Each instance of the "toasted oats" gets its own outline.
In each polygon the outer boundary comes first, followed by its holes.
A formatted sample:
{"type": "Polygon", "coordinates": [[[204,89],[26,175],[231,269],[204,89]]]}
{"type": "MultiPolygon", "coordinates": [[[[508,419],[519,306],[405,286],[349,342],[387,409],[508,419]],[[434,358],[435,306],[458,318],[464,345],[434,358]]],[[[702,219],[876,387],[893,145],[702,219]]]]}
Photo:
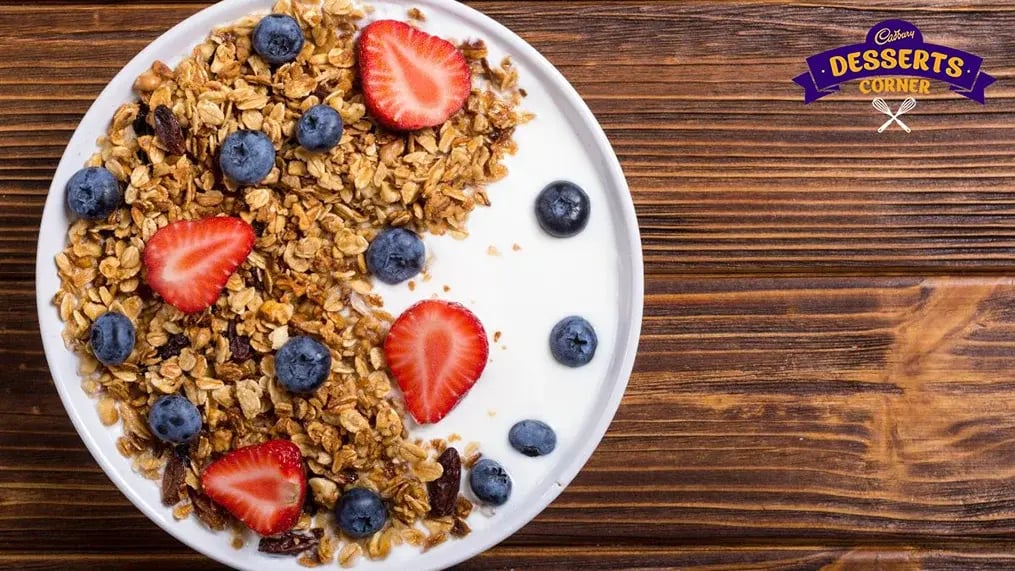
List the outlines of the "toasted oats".
{"type": "Polygon", "coordinates": [[[338,563],[343,567],[348,568],[353,566],[358,558],[362,555],[362,547],[357,543],[347,543],[341,550],[338,555],[338,563]]]}

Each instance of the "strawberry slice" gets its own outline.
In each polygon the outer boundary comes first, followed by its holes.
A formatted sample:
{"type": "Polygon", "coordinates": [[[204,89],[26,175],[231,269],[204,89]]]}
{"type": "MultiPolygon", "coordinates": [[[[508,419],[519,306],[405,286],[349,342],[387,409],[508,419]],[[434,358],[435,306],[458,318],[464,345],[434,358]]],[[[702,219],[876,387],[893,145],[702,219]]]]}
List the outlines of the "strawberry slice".
{"type": "Polygon", "coordinates": [[[223,507],[257,533],[267,536],[289,531],[297,522],[303,509],[306,492],[306,482],[300,450],[294,443],[286,440],[273,440],[264,443],[237,449],[208,466],[200,477],[204,493],[216,503],[223,507]]]}
{"type": "Polygon", "coordinates": [[[147,283],[170,304],[186,313],[199,312],[215,303],[229,277],[251,252],[255,239],[253,228],[241,219],[230,217],[216,217],[195,221],[178,221],[161,228],[149,239],[144,252],[144,264],[147,269],[147,283]]]}
{"type": "Polygon", "coordinates": [[[357,54],[366,107],[378,123],[390,129],[405,131],[440,125],[462,108],[471,91],[471,72],[462,52],[449,42],[421,31],[403,22],[392,20],[378,20],[365,27],[360,34],[357,54]]]}
{"type": "Polygon", "coordinates": [[[486,332],[476,316],[460,304],[436,300],[426,300],[412,306],[396,319],[385,338],[384,348],[388,365],[404,394],[408,411],[421,424],[438,422],[451,411],[476,382],[486,366],[489,350],[486,332]]]}

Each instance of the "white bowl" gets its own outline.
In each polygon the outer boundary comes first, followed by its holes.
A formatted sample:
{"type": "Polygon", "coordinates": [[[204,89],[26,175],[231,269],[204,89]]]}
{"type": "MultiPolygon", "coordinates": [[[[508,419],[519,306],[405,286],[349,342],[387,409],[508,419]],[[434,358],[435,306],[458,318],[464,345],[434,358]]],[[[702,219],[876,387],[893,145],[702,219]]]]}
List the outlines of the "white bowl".
{"type": "MultiPolygon", "coordinates": [[[[474,532],[461,540],[451,540],[425,553],[402,545],[383,561],[360,560],[357,568],[423,569],[448,567],[484,551],[514,533],[547,506],[577,474],[601,440],[616,411],[632,369],[640,330],[643,296],[642,260],[636,215],[620,165],[597,121],[572,87],[546,59],[512,32],[475,10],[450,0],[419,0],[409,3],[380,0],[372,17],[405,18],[406,8],[418,5],[428,17],[423,29],[448,38],[484,38],[494,63],[504,54],[512,57],[528,95],[522,106],[538,117],[515,132],[520,152],[508,160],[509,177],[489,188],[493,207],[476,209],[469,221],[470,237],[463,241],[426,236],[432,279],[415,288],[379,286],[388,310],[396,314],[413,302],[434,295],[467,303],[483,320],[489,332],[502,332],[482,380],[441,424],[413,428],[420,437],[461,435],[464,442],[478,441],[485,456],[500,459],[515,480],[512,497],[502,508],[475,510],[468,521],[474,532]],[[563,178],[580,184],[591,197],[592,217],[584,233],[569,239],[552,239],[540,231],[533,214],[533,198],[547,184],[563,178]],[[557,320],[569,314],[582,314],[595,325],[601,345],[588,366],[573,370],[554,363],[547,347],[548,332],[557,320]],[[523,418],[541,418],[556,428],[559,447],[547,457],[531,459],[509,449],[506,434],[512,423],[523,418]],[[491,256],[490,245],[500,252],[491,256]]],[[[65,207],[64,184],[96,149],[95,139],[106,130],[115,108],[133,98],[132,80],[158,58],[172,66],[215,27],[271,7],[271,0],[225,0],[192,16],[161,36],[128,63],[100,94],[75,131],[56,171],[41,223],[36,274],[39,319],[48,363],[63,404],[87,447],[116,486],[155,523],[192,548],[223,563],[241,569],[302,569],[295,560],[257,553],[254,539],[241,550],[233,549],[226,534],[210,531],[194,518],[176,522],[160,501],[158,484],[136,474],[114,446],[121,429],[105,427],[99,422],[94,401],[81,390],[76,357],[61,341],[62,324],[52,300],[59,286],[54,257],[64,247],[70,216],[65,207]]]]}

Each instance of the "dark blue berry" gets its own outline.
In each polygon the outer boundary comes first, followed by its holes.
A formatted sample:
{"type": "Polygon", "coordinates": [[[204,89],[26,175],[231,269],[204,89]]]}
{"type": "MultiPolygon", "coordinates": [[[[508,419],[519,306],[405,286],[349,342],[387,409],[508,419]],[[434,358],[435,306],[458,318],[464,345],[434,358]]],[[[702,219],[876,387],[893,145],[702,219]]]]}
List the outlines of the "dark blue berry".
{"type": "Polygon", "coordinates": [[[261,131],[239,130],[228,135],[222,144],[219,154],[219,164],[224,174],[233,180],[241,184],[255,184],[263,180],[271,171],[275,163],[275,149],[269,137],[261,131]]]}
{"type": "Polygon", "coordinates": [[[365,488],[353,488],[343,494],[336,508],[336,513],[339,525],[342,531],[351,537],[356,539],[369,537],[381,529],[387,520],[387,511],[381,498],[374,492],[365,488]]]}
{"type": "Polygon", "coordinates": [[[562,320],[555,325],[550,334],[549,343],[552,354],[557,361],[569,367],[578,367],[586,364],[591,361],[596,351],[598,340],[594,329],[589,322],[579,316],[571,316],[562,320]]]}
{"type": "Polygon", "coordinates": [[[587,194],[579,187],[571,182],[559,181],[549,185],[538,195],[535,208],[537,220],[544,231],[555,237],[571,237],[582,231],[588,223],[590,212],[590,203],[587,194]]]}
{"type": "Polygon", "coordinates": [[[130,355],[134,349],[136,336],[134,325],[129,318],[119,312],[107,312],[94,321],[90,330],[90,344],[94,355],[102,363],[108,365],[118,365],[123,363],[130,355]]]}
{"type": "Polygon", "coordinates": [[[414,277],[422,270],[425,260],[425,247],[420,237],[412,231],[401,228],[393,228],[381,231],[370,244],[366,252],[366,261],[369,271],[380,280],[388,284],[396,284],[414,277]]]}
{"type": "Polygon", "coordinates": [[[86,167],[76,172],[69,180],[66,186],[66,197],[68,206],[74,213],[83,218],[94,220],[105,219],[121,205],[123,200],[123,194],[119,183],[111,172],[101,167],[86,167]]]}
{"type": "Polygon", "coordinates": [[[304,34],[297,21],[291,16],[279,14],[272,14],[262,18],[254,30],[252,36],[252,46],[259,55],[269,63],[277,65],[290,62],[296,59],[304,44],[305,39],[304,34]]]}
{"type": "Polygon", "coordinates": [[[193,440],[199,432],[202,426],[201,414],[195,405],[185,397],[180,395],[168,395],[159,398],[151,408],[148,418],[149,426],[154,435],[162,441],[174,444],[181,444],[193,440]]]}
{"type": "Polygon", "coordinates": [[[340,114],[334,109],[328,105],[320,104],[312,107],[303,114],[297,124],[296,134],[300,145],[311,152],[320,152],[328,150],[337,145],[342,136],[344,127],[340,114]]]}
{"type": "Polygon", "coordinates": [[[554,430],[544,422],[537,420],[524,420],[517,423],[510,429],[508,437],[510,445],[521,453],[531,457],[547,455],[555,449],[557,440],[554,430]]]}
{"type": "Polygon", "coordinates": [[[512,486],[512,480],[504,468],[496,461],[486,458],[482,458],[472,467],[469,479],[470,487],[477,498],[485,503],[497,506],[503,505],[510,497],[512,486]]]}
{"type": "Polygon", "coordinates": [[[331,356],[329,350],[323,344],[312,338],[304,336],[297,336],[289,339],[275,355],[275,364],[276,374],[281,383],[291,392],[300,393],[309,393],[314,391],[323,384],[329,375],[331,367],[331,356]]]}

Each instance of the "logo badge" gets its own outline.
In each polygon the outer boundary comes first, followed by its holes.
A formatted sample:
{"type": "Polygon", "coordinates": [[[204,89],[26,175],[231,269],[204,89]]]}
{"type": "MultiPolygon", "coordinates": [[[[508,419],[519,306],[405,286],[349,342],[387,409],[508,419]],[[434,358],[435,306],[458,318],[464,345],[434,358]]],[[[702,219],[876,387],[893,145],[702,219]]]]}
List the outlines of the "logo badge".
{"type": "MultiPolygon", "coordinates": [[[[894,19],[878,23],[868,31],[865,42],[836,48],[808,57],[806,61],[808,70],[793,79],[804,91],[804,103],[810,103],[839,91],[842,84],[861,79],[859,86],[861,93],[905,93],[910,95],[927,94],[931,80],[947,83],[952,91],[981,104],[985,103],[984,90],[997,80],[981,70],[982,57],[957,49],[925,42],[921,31],[910,22],[894,19]]],[[[897,113],[885,113],[892,117],[884,128],[894,122],[905,125],[897,119],[904,112],[901,108],[897,113]]],[[[874,106],[881,112],[885,112],[875,99],[874,106]]],[[[911,110],[915,105],[915,98],[912,102],[905,111],[911,110]]]]}

